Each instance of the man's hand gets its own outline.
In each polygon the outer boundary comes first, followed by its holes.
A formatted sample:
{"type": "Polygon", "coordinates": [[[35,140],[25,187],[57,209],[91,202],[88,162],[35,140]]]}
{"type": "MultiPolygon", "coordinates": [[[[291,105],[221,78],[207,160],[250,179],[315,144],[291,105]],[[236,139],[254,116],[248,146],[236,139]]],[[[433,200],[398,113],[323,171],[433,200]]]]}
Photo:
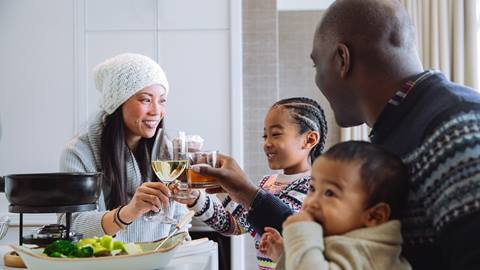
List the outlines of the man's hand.
{"type": "Polygon", "coordinates": [[[284,229],[290,224],[298,222],[307,221],[314,221],[314,217],[307,212],[308,211],[302,210],[296,214],[289,216],[283,223],[283,229],[284,229]]]}
{"type": "MultiPolygon", "coordinates": [[[[242,169],[238,165],[233,158],[220,154],[218,155],[220,166],[219,168],[214,168],[205,166],[195,167],[191,169],[200,174],[215,178],[218,182],[223,190],[228,193],[233,200],[239,203],[244,207],[248,209],[254,199],[258,189],[248,178],[242,169]]],[[[207,192],[212,193],[212,190],[207,190],[207,192]]]]}

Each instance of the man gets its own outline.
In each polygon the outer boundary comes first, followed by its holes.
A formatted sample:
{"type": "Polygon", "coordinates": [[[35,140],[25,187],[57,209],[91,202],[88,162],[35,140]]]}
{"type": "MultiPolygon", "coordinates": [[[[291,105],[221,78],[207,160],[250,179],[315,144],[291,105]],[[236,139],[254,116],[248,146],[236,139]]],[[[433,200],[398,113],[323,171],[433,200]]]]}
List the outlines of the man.
{"type": "MultiPolygon", "coordinates": [[[[402,221],[404,241],[404,254],[415,269],[480,269],[480,95],[471,89],[451,83],[441,73],[422,69],[415,46],[415,31],[407,14],[401,4],[394,0],[338,0],[329,7],[315,33],[313,50],[311,56],[316,68],[316,83],[328,100],[334,112],[337,123],[344,128],[365,123],[373,129],[370,135],[371,142],[381,145],[400,156],[408,167],[411,175],[407,210],[402,221]]],[[[278,199],[255,188],[231,158],[224,158],[222,169],[204,171],[222,180],[221,185],[237,201],[250,208],[249,222],[256,227],[273,226],[280,230],[280,222],[291,214],[278,199]]]]}

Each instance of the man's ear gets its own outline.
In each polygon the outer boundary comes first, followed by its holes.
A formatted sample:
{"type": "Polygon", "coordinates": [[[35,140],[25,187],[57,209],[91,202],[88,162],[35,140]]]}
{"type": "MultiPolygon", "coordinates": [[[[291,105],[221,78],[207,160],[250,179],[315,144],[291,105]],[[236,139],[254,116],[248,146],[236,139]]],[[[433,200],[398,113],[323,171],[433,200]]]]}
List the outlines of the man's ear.
{"type": "Polygon", "coordinates": [[[349,49],[346,45],[342,43],[338,43],[337,45],[336,52],[336,63],[337,63],[341,78],[345,78],[348,74],[350,70],[350,64],[351,62],[349,49]]]}
{"type": "Polygon", "coordinates": [[[306,138],[304,144],[304,148],[310,149],[314,147],[318,142],[319,140],[319,136],[320,136],[318,131],[308,131],[306,135],[306,138]]]}
{"type": "Polygon", "coordinates": [[[379,203],[372,207],[366,210],[365,215],[365,226],[367,227],[371,227],[379,225],[384,223],[388,221],[390,217],[391,213],[391,210],[389,205],[385,203],[381,202],[383,203],[379,203]]]}

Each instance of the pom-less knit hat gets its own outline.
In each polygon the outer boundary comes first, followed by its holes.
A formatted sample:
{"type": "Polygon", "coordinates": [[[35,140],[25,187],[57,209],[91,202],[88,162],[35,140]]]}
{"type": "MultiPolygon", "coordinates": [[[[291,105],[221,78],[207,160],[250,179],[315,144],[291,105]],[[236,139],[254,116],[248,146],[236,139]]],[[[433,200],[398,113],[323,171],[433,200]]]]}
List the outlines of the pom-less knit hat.
{"type": "Polygon", "coordinates": [[[161,85],[164,91],[162,94],[167,95],[169,90],[169,85],[163,70],[155,61],[143,55],[130,53],[124,53],[108,59],[94,67],[94,75],[96,87],[102,94],[101,106],[107,114],[111,114],[127,100],[137,92],[146,87],[157,84],[161,85]]]}

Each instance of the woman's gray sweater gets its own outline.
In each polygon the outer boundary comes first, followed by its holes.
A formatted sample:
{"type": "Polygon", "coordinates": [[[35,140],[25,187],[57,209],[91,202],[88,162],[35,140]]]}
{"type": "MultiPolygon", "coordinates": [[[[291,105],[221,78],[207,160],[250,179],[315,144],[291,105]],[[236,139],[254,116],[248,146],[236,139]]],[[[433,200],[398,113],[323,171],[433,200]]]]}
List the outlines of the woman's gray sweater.
{"type": "MultiPolygon", "coordinates": [[[[60,170],[64,172],[101,172],[100,146],[104,115],[99,114],[94,121],[89,127],[87,133],[74,137],[67,145],[61,156],[60,163],[60,170]]],[[[102,192],[97,203],[97,210],[85,212],[73,213],[72,218],[72,230],[76,232],[84,234],[84,237],[88,237],[101,236],[105,234],[101,225],[101,219],[106,211],[106,202],[110,193],[110,183],[103,181],[102,188],[102,192]]],[[[119,231],[116,235],[116,239],[126,242],[135,242],[156,240],[166,236],[171,228],[170,224],[165,224],[146,221],[142,218],[138,218],[124,230],[119,231]]],[[[138,186],[142,184],[141,174],[136,159],[131,151],[129,157],[126,161],[127,187],[128,200],[131,200],[138,186]]],[[[173,217],[178,219],[185,214],[187,210],[185,206],[174,202],[173,217]]],[[[65,214],[58,214],[59,222],[65,223],[65,214]]]]}

